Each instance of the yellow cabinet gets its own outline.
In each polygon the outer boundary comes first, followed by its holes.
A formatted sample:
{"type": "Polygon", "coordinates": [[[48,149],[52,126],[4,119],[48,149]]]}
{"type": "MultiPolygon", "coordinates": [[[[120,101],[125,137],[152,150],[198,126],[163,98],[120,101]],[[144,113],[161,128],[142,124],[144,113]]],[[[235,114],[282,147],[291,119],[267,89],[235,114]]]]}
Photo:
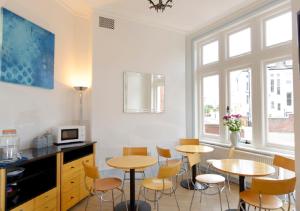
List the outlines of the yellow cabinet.
{"type": "Polygon", "coordinates": [[[55,188],[45,193],[40,195],[33,199],[11,210],[12,211],[52,211],[57,210],[57,188],[55,188]]]}
{"type": "MultiPolygon", "coordinates": [[[[94,156],[95,155],[91,154],[89,155],[81,158],[68,163],[62,165],[61,180],[61,206],[63,211],[67,210],[72,207],[76,204],[83,199],[88,196],[88,191],[86,190],[85,179],[85,175],[83,166],[83,162],[89,165],[94,165],[94,156]]],[[[87,178],[87,182],[88,186],[92,186],[92,180],[87,178]]]]}
{"type": "Polygon", "coordinates": [[[31,200],[17,207],[10,211],[32,211],[36,210],[34,208],[34,200],[31,200]]]}

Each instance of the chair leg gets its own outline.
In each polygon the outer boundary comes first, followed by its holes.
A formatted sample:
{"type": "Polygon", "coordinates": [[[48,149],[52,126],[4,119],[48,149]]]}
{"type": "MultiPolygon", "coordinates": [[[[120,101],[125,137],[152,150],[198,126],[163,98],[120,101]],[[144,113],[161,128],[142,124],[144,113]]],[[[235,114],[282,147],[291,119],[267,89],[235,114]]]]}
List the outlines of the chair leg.
{"type": "Polygon", "coordinates": [[[111,190],[112,194],[112,199],[113,211],[115,207],[114,194],[114,190],[111,190]]]}
{"type": "Polygon", "coordinates": [[[231,193],[230,179],[230,175],[228,173],[227,176],[227,182],[229,193],[231,193]]]}
{"type": "Polygon", "coordinates": [[[177,199],[176,193],[173,187],[172,188],[172,189],[176,203],[179,211],[180,211],[180,207],[177,199]]]}
{"type": "Polygon", "coordinates": [[[189,210],[191,210],[193,201],[195,195],[196,189],[194,189],[191,201],[189,210]]]}
{"type": "Polygon", "coordinates": [[[219,198],[221,211],[223,210],[222,207],[222,202],[221,195],[221,191],[219,185],[218,185],[217,189],[218,187],[219,198]]]}
{"type": "Polygon", "coordinates": [[[91,196],[90,192],[86,200],[86,202],[85,211],[86,211],[88,206],[89,200],[91,196]]]}
{"type": "Polygon", "coordinates": [[[202,203],[203,191],[201,188],[200,193],[200,205],[202,203]]]}
{"type": "MultiPolygon", "coordinates": [[[[123,180],[121,189],[124,190],[124,188],[126,177],[126,172],[124,172],[123,176],[123,180]]],[[[123,201],[123,196],[125,195],[122,195],[121,201],[123,201]]]]}
{"type": "Polygon", "coordinates": [[[136,200],[138,200],[137,203],[137,211],[138,211],[139,208],[140,196],[142,189],[141,191],[142,187],[141,185],[139,189],[138,199],[136,200]]]}
{"type": "Polygon", "coordinates": [[[226,200],[227,202],[228,208],[230,211],[230,205],[228,197],[226,188],[226,184],[224,182],[224,188],[226,200]]]}
{"type": "MultiPolygon", "coordinates": [[[[116,189],[119,190],[121,193],[123,198],[124,195],[124,197],[126,209],[128,211],[127,199],[126,198],[125,191],[119,188],[116,189]]],[[[123,202],[122,199],[121,202],[123,202]]]]}

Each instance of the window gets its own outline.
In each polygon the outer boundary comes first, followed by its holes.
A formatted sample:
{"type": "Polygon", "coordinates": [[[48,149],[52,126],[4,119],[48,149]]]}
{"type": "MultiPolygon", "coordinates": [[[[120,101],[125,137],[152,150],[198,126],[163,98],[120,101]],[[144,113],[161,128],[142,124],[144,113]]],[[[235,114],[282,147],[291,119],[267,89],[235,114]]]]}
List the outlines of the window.
{"type": "Polygon", "coordinates": [[[204,65],[216,62],[219,60],[219,41],[215,41],[208,44],[202,46],[202,64],[204,65]]]}
{"type": "Polygon", "coordinates": [[[243,30],[232,34],[229,37],[229,57],[232,57],[244,54],[250,52],[251,52],[251,29],[249,28],[247,28],[243,30]]]}
{"type": "Polygon", "coordinates": [[[208,76],[203,78],[203,117],[204,115],[203,122],[204,127],[203,129],[203,133],[207,135],[219,135],[219,77],[218,75],[214,75],[212,76],[208,76]]]}
{"type": "Polygon", "coordinates": [[[195,70],[196,74],[192,74],[195,84],[194,90],[200,91],[195,95],[194,115],[200,115],[194,117],[195,122],[191,129],[195,129],[194,133],[205,142],[219,142],[227,144],[230,142],[228,127],[224,126],[222,116],[229,112],[233,114],[241,114],[242,126],[241,137],[247,145],[237,144],[241,146],[257,148],[288,150],[293,151],[294,143],[294,116],[293,66],[291,58],[291,31],[290,20],[291,12],[284,12],[278,13],[278,11],[286,11],[290,6],[290,2],[286,1],[258,13],[253,10],[253,15],[243,19],[241,16],[232,22],[224,22],[224,27],[219,27],[211,33],[195,34],[189,44],[193,49],[193,54],[190,59],[192,65],[191,70],[195,70]]]}
{"type": "Polygon", "coordinates": [[[230,74],[230,94],[229,92],[230,100],[230,107],[231,113],[236,114],[240,114],[241,116],[243,128],[241,132],[241,135],[242,139],[248,140],[252,140],[252,116],[251,101],[252,103],[251,94],[251,88],[247,87],[247,85],[251,84],[251,70],[249,69],[243,69],[241,70],[231,71],[230,74]]]}
{"type": "Polygon", "coordinates": [[[271,92],[274,92],[274,79],[271,79],[271,92]]]}
{"type": "MultiPolygon", "coordinates": [[[[281,91],[280,93],[280,79],[277,79],[277,95],[280,95],[281,91]]],[[[279,75],[278,77],[280,77],[279,75]]]]}
{"type": "MultiPolygon", "coordinates": [[[[292,104],[292,94],[293,93],[289,92],[287,94],[287,106],[291,106],[292,104]]],[[[289,82],[289,84],[290,84],[290,83],[289,82]]]]}
{"type": "MultiPolygon", "coordinates": [[[[267,142],[272,144],[290,146],[294,146],[294,109],[292,105],[293,86],[292,83],[281,83],[281,92],[286,94],[279,96],[269,91],[265,93],[268,102],[276,102],[277,106],[277,109],[267,108],[267,142]]],[[[266,65],[266,80],[267,86],[271,86],[270,79],[270,75],[273,73],[277,74],[284,81],[293,81],[293,77],[292,60],[287,60],[266,65]]],[[[269,105],[269,103],[266,104],[269,105]]]]}
{"type": "Polygon", "coordinates": [[[277,44],[292,40],[292,16],[291,12],[286,12],[288,13],[285,13],[270,19],[265,22],[265,45],[268,47],[277,44]]]}

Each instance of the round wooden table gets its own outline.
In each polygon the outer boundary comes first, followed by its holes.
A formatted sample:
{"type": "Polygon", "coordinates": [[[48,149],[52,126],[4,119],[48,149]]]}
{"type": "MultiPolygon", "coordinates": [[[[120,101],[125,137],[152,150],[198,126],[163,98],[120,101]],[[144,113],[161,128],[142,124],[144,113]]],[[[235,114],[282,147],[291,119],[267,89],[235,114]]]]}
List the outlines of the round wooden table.
{"type": "MultiPolygon", "coordinates": [[[[124,170],[130,169],[130,201],[124,202],[122,202],[115,207],[115,211],[121,211],[126,210],[126,202],[130,211],[135,211],[137,207],[136,208],[135,191],[135,169],[145,168],[156,164],[157,163],[157,159],[151,156],[121,156],[119,157],[115,157],[107,161],[108,166],[124,170]]],[[[143,211],[145,210],[146,211],[151,210],[151,205],[146,202],[142,201],[139,201],[139,210],[143,211]]]]}
{"type": "MultiPolygon", "coordinates": [[[[213,160],[211,164],[214,168],[223,172],[239,176],[239,191],[241,192],[245,190],[245,178],[246,176],[253,177],[266,176],[275,173],[275,168],[267,164],[262,163],[250,160],[236,159],[222,159],[220,160],[213,160]]],[[[245,203],[242,202],[241,206],[246,210],[245,207],[245,203]]],[[[230,209],[231,211],[235,210],[236,211],[238,209],[230,209]]]]}
{"type": "MultiPolygon", "coordinates": [[[[214,151],[214,148],[208,146],[202,145],[179,145],[174,148],[179,152],[186,153],[208,153],[214,151]]],[[[207,186],[196,183],[197,169],[195,164],[193,167],[192,165],[192,178],[190,179],[182,180],[181,182],[181,186],[187,189],[194,190],[195,188],[198,189],[202,189],[202,190],[207,188],[207,186]]]]}

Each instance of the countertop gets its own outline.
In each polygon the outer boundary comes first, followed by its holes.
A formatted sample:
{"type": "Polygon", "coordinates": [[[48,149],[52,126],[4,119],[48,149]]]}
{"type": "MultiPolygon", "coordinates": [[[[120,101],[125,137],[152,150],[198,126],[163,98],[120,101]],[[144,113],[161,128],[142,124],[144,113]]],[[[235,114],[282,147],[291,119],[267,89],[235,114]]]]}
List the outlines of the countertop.
{"type": "Polygon", "coordinates": [[[2,165],[1,160],[2,156],[0,152],[0,169],[3,168],[8,168],[21,165],[30,162],[44,158],[51,156],[52,156],[58,153],[71,151],[75,149],[81,148],[87,146],[92,145],[97,142],[89,141],[85,141],[87,142],[79,143],[60,145],[57,146],[55,145],[48,147],[37,149],[29,149],[21,150],[20,153],[22,157],[22,159],[10,164],[2,165]]]}

